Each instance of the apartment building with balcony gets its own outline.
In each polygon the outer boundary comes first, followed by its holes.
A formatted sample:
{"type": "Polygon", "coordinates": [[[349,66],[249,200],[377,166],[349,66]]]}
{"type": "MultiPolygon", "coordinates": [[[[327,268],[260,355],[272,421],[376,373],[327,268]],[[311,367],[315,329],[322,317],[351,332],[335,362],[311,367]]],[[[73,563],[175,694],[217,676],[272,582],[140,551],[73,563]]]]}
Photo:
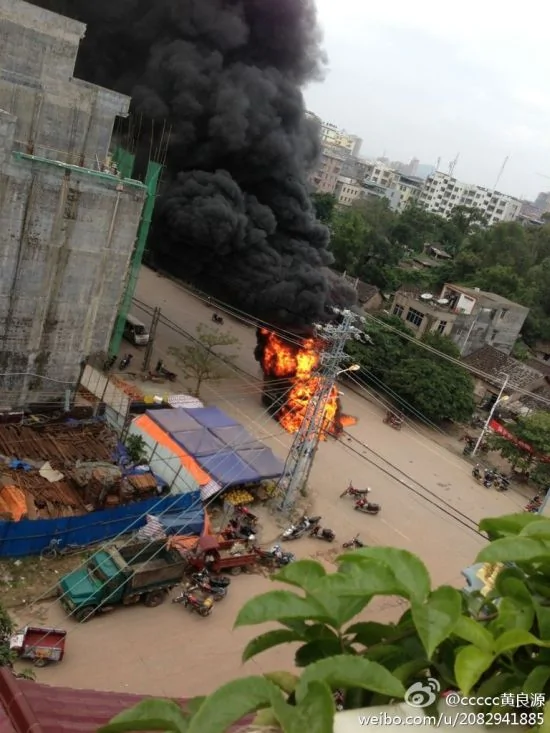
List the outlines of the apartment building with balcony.
{"type": "Polygon", "coordinates": [[[326,193],[335,194],[337,184],[342,172],[342,168],[345,160],[345,155],[336,152],[330,149],[324,148],[316,169],[309,175],[309,181],[318,193],[326,193]]]}
{"type": "Polygon", "coordinates": [[[427,210],[443,216],[449,216],[455,207],[462,206],[479,209],[486,217],[489,225],[509,221],[514,221],[521,215],[522,201],[506,194],[479,186],[462,182],[448,174],[438,171],[427,177],[418,201],[427,210]]]}
{"type": "Polygon", "coordinates": [[[408,327],[415,332],[418,338],[429,332],[436,333],[450,337],[460,349],[461,356],[466,356],[486,346],[491,346],[506,354],[510,354],[526,319],[529,309],[494,293],[452,284],[446,284],[438,296],[427,293],[421,294],[402,289],[396,293],[390,308],[390,312],[405,322],[408,327]]]}

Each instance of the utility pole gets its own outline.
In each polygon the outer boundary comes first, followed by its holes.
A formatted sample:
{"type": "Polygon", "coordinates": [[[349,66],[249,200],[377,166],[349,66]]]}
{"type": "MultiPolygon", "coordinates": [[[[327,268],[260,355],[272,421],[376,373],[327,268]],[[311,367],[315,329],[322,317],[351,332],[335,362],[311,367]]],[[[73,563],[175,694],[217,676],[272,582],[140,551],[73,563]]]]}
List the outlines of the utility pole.
{"type": "Polygon", "coordinates": [[[498,405],[503,399],[503,394],[508,384],[510,378],[508,374],[502,374],[505,378],[502,385],[498,395],[490,411],[487,419],[479,436],[471,455],[475,456],[489,427],[495,411],[498,405]]]}
{"type": "Polygon", "coordinates": [[[149,335],[149,340],[146,347],[142,368],[145,373],[149,370],[157,328],[161,313],[161,309],[159,307],[155,307],[153,314],[149,335]]]}
{"type": "Polygon", "coordinates": [[[351,358],[344,353],[345,343],[352,338],[360,340],[368,339],[365,333],[353,325],[357,316],[349,310],[341,311],[335,308],[334,312],[343,316],[340,325],[315,326],[316,334],[326,345],[326,350],[320,354],[319,382],[317,390],[309,402],[303,419],[293,441],[285,467],[285,471],[278,484],[284,493],[280,509],[286,513],[291,512],[302,489],[306,486],[312,468],[315,455],[322,434],[326,406],[339,374],[357,369],[356,364],[346,369],[341,368],[342,361],[351,358]]]}

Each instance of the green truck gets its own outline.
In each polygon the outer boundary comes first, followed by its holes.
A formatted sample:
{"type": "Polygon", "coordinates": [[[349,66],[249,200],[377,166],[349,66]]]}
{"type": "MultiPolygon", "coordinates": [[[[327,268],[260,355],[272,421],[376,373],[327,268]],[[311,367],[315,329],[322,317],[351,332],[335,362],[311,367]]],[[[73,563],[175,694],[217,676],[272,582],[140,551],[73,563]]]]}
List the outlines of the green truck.
{"type": "Polygon", "coordinates": [[[118,605],[130,605],[143,601],[147,607],[156,607],[163,602],[169,590],[181,583],[187,564],[178,551],[167,548],[165,540],[155,542],[138,543],[118,548],[114,546],[103,549],[95,553],[86,565],[64,576],[59,583],[58,591],[61,603],[66,611],[80,623],[84,623],[98,614],[111,610],[118,605]]]}

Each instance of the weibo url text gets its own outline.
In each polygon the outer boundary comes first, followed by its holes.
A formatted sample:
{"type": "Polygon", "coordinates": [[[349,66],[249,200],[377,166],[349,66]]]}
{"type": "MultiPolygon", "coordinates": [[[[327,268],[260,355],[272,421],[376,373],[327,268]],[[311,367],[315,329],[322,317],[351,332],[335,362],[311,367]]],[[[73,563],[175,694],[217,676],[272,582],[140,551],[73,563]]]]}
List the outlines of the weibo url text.
{"type": "Polygon", "coordinates": [[[385,712],[377,715],[367,716],[359,716],[359,725],[364,726],[385,726],[389,725],[402,726],[414,726],[451,727],[479,725],[493,726],[508,725],[529,726],[542,725],[544,718],[543,712],[512,712],[498,713],[492,712],[456,712],[452,714],[441,713],[433,716],[420,715],[406,716],[390,715],[385,712]]]}

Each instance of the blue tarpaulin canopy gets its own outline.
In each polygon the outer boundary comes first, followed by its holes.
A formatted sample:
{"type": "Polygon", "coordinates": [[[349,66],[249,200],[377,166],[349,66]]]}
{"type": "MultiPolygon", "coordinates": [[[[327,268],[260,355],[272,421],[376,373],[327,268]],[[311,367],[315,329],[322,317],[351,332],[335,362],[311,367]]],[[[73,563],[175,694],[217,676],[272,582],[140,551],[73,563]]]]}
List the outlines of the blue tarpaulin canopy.
{"type": "Polygon", "coordinates": [[[166,512],[159,517],[160,523],[167,534],[192,535],[200,535],[204,527],[204,512],[201,506],[195,506],[182,511],[166,512]]]}
{"type": "Polygon", "coordinates": [[[216,407],[206,408],[182,408],[150,411],[146,414],[190,455],[216,482],[225,487],[279,477],[283,473],[284,464],[273,454],[272,450],[256,439],[241,425],[216,407]]]}
{"type": "Polygon", "coordinates": [[[179,444],[188,453],[197,459],[200,456],[212,454],[226,447],[226,444],[220,440],[207,429],[199,427],[197,430],[187,430],[174,432],[170,434],[171,438],[179,444]]]}

